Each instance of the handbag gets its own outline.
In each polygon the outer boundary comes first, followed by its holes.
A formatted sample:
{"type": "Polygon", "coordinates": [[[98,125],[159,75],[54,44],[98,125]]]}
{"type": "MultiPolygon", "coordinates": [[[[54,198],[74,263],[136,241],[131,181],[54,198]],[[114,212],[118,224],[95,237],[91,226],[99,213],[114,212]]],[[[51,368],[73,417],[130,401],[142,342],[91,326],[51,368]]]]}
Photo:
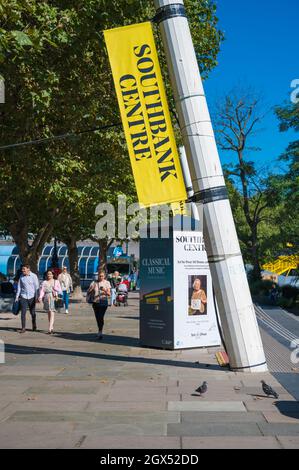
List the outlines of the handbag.
{"type": "Polygon", "coordinates": [[[20,313],[21,307],[20,302],[18,301],[14,301],[12,307],[12,312],[14,315],[18,315],[20,313]]]}
{"type": "Polygon", "coordinates": [[[88,304],[92,304],[94,301],[94,293],[92,290],[91,292],[86,294],[86,301],[88,304]]]}
{"type": "Polygon", "coordinates": [[[54,300],[55,309],[58,309],[63,308],[64,304],[63,299],[62,297],[59,297],[54,300]]]}

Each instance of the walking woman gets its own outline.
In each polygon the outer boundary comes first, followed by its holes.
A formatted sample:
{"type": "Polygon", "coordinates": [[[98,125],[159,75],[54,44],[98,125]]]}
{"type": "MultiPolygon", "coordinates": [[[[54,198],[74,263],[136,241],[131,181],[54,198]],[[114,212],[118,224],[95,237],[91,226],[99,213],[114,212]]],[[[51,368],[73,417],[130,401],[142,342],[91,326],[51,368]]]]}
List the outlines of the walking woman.
{"type": "Polygon", "coordinates": [[[92,298],[92,304],[94,312],[98,327],[98,333],[97,337],[100,341],[103,337],[102,335],[104,323],[104,318],[106,311],[108,307],[108,299],[111,295],[111,287],[110,282],[105,279],[105,271],[99,271],[97,281],[92,282],[87,292],[87,296],[92,298]]]}
{"type": "Polygon", "coordinates": [[[48,312],[49,327],[48,334],[53,334],[54,323],[55,315],[55,301],[58,297],[59,294],[62,294],[62,290],[59,281],[54,279],[53,271],[47,269],[46,276],[46,280],[42,283],[40,291],[39,301],[43,301],[44,306],[44,310],[48,312]]]}
{"type": "Polygon", "coordinates": [[[67,266],[63,266],[62,271],[59,275],[58,278],[58,282],[59,280],[62,289],[63,297],[63,301],[65,308],[65,313],[68,314],[69,302],[69,294],[72,292],[73,288],[72,278],[71,277],[67,270],[67,266]]]}

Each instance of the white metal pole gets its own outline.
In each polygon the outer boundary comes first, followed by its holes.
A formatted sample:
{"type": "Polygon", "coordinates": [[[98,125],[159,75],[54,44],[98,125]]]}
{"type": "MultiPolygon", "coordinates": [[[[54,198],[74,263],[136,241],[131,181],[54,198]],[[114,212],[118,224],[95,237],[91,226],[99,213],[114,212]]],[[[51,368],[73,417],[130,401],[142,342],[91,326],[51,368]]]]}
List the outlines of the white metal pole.
{"type": "Polygon", "coordinates": [[[182,135],[190,169],[196,201],[201,201],[204,205],[204,235],[207,253],[226,345],[232,370],[248,372],[259,372],[268,371],[262,343],[249,288],[243,261],[233,219],[208,108],[186,14],[183,0],[154,0],[156,11],[155,22],[159,23],[177,108],[182,135]]]}
{"type": "Polygon", "coordinates": [[[180,146],[179,151],[180,161],[182,169],[187,195],[189,200],[191,200],[191,214],[192,218],[196,221],[196,230],[203,231],[203,215],[202,204],[197,204],[193,201],[194,195],[194,191],[193,189],[191,176],[187,159],[185,148],[184,146],[180,146]]]}

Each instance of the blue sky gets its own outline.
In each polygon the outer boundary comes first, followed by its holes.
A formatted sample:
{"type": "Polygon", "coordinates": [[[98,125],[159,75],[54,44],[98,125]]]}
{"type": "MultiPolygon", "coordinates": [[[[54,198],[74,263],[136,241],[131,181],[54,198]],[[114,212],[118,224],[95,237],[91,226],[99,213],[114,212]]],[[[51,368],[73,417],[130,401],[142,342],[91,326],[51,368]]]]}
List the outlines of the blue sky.
{"type": "MultiPolygon", "coordinates": [[[[268,166],[271,171],[278,171],[282,164],[274,160],[285,150],[289,142],[298,138],[292,131],[285,133],[280,133],[278,127],[278,121],[271,110],[275,106],[290,101],[291,87],[291,81],[299,78],[299,26],[299,0],[216,0],[220,28],[224,31],[226,39],[222,44],[218,60],[219,64],[205,82],[205,90],[211,111],[218,98],[224,96],[234,87],[239,84],[252,87],[263,96],[264,103],[269,111],[262,125],[263,130],[255,136],[254,145],[262,148],[262,152],[255,152],[249,157],[260,167],[268,166]]],[[[227,153],[221,153],[221,162],[227,162],[232,160],[227,153]]]]}

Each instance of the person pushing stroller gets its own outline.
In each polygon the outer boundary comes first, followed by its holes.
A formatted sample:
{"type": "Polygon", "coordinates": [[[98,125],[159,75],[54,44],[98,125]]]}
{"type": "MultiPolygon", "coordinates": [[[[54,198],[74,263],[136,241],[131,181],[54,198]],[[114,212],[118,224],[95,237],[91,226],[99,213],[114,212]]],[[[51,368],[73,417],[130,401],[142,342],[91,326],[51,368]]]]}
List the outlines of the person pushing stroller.
{"type": "Polygon", "coordinates": [[[122,281],[118,284],[116,292],[116,306],[120,306],[122,303],[124,306],[128,306],[128,287],[127,283],[122,281]]]}

